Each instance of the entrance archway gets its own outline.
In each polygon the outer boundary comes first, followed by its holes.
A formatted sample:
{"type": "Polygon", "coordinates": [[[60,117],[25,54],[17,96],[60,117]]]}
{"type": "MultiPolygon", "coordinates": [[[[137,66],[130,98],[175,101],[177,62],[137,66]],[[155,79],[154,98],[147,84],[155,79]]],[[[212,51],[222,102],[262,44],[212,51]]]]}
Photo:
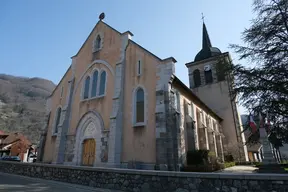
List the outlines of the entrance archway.
{"type": "Polygon", "coordinates": [[[74,151],[74,155],[73,164],[76,165],[93,166],[97,163],[101,162],[101,145],[102,132],[104,128],[104,124],[100,114],[95,111],[89,111],[81,118],[78,124],[76,132],[76,138],[74,151]]]}
{"type": "Polygon", "coordinates": [[[93,166],[95,160],[96,144],[95,140],[93,139],[86,139],[86,141],[85,139],[83,143],[82,147],[83,145],[82,160],[82,165],[85,166],[93,166]]]}

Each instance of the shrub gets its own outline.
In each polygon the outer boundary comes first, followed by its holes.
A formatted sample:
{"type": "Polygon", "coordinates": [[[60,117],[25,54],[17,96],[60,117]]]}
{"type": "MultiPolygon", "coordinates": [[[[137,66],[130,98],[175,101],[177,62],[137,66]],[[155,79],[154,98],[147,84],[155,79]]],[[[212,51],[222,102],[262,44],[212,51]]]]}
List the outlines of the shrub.
{"type": "Polygon", "coordinates": [[[225,162],[224,164],[224,168],[227,168],[235,166],[237,164],[234,162],[225,162]]]}
{"type": "Polygon", "coordinates": [[[187,154],[187,165],[195,165],[206,164],[208,161],[208,155],[209,151],[207,150],[196,150],[192,151],[188,151],[187,154]]]}
{"type": "Polygon", "coordinates": [[[263,164],[261,163],[263,162],[253,162],[253,166],[254,165],[257,167],[263,164]]]}
{"type": "Polygon", "coordinates": [[[2,101],[3,103],[7,103],[11,100],[10,99],[7,95],[3,93],[4,94],[0,94],[0,101],[2,101]]]}
{"type": "Polygon", "coordinates": [[[224,161],[227,162],[234,162],[234,159],[232,154],[228,154],[224,156],[224,161]]]}
{"type": "Polygon", "coordinates": [[[203,165],[205,164],[193,165],[188,165],[181,168],[181,171],[186,172],[212,172],[217,171],[224,168],[224,164],[216,163],[210,163],[212,164],[203,165]]]}
{"type": "Polygon", "coordinates": [[[239,165],[253,165],[253,162],[237,162],[234,164],[239,165]]]}

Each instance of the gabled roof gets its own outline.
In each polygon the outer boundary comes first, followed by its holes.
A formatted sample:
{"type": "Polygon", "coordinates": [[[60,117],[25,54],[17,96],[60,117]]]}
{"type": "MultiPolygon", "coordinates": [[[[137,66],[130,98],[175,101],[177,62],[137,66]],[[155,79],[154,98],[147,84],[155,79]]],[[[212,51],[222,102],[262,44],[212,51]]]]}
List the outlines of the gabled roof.
{"type": "MultiPolygon", "coordinates": [[[[85,44],[88,40],[92,33],[99,24],[102,23],[109,27],[111,29],[116,32],[120,35],[123,33],[120,33],[120,32],[109,25],[101,20],[99,20],[91,31],[90,33],[84,42],[81,47],[76,54],[77,55],[72,56],[71,58],[75,57],[79,54],[81,50],[84,46],[85,44]]],[[[126,31],[129,32],[133,37],[133,35],[130,31],[126,31]]],[[[125,31],[124,33],[126,33],[125,31]]]]}
{"type": "Polygon", "coordinates": [[[66,75],[71,68],[71,65],[70,65],[63,76],[62,77],[61,79],[52,92],[46,99],[50,98],[54,93],[63,80],[66,75]]]}
{"type": "Polygon", "coordinates": [[[21,141],[22,141],[24,145],[31,145],[31,143],[23,134],[15,132],[16,133],[11,133],[7,136],[9,137],[6,137],[2,143],[2,144],[7,145],[11,144],[20,140],[21,141]]]}
{"type": "Polygon", "coordinates": [[[196,94],[181,81],[176,75],[172,75],[172,83],[175,83],[181,86],[192,98],[200,103],[203,107],[203,108],[213,115],[217,118],[218,118],[219,121],[221,121],[224,119],[221,117],[215,112],[204,103],[196,94]]]}
{"type": "MultiPolygon", "coordinates": [[[[117,30],[101,20],[99,20],[91,31],[90,33],[84,42],[81,47],[75,55],[70,58],[72,58],[76,57],[80,52],[88,40],[92,33],[99,24],[102,23],[111,29],[116,32],[120,35],[122,35],[126,33],[129,33],[132,37],[133,35],[134,34],[130,31],[129,30],[122,33],[117,30]]],[[[160,58],[154,54],[132,40],[130,40],[128,41],[136,45],[153,56],[154,57],[161,61],[165,61],[171,59],[172,59],[173,62],[177,62],[175,58],[174,57],[170,57],[163,59],[160,58]]],[[[61,83],[63,79],[71,67],[71,65],[70,65],[66,72],[63,76],[60,81],[56,86],[54,90],[52,92],[47,98],[47,99],[52,96],[58,87],[61,83]]]]}
{"type": "Polygon", "coordinates": [[[163,59],[160,58],[148,50],[144,48],[144,47],[132,40],[130,40],[128,41],[142,49],[157,59],[162,62],[170,59],[175,63],[178,61],[173,57],[170,57],[163,59]]]}

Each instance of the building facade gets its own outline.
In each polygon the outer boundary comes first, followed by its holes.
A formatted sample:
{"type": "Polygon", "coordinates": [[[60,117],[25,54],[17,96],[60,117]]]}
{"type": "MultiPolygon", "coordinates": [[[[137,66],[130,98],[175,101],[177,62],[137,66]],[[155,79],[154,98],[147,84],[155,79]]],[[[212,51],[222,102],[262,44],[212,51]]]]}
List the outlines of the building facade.
{"type": "Polygon", "coordinates": [[[187,150],[206,149],[213,150],[219,159],[223,160],[224,156],[223,144],[226,136],[222,129],[222,124],[226,121],[190,89],[175,76],[175,66],[176,60],[172,57],[161,59],[132,40],[133,34],[129,31],[121,33],[100,20],[96,25],[76,55],[72,57],[72,63],[63,77],[47,101],[47,110],[48,120],[40,141],[38,160],[47,163],[52,163],[73,165],[119,167],[129,168],[177,170],[182,165],[186,163],[186,154],[187,150]]]}
{"type": "Polygon", "coordinates": [[[234,79],[231,75],[227,73],[227,69],[232,63],[231,58],[228,52],[223,53],[216,47],[212,47],[212,46],[205,24],[203,22],[202,48],[195,57],[194,61],[186,64],[189,72],[189,77],[190,87],[197,96],[202,100],[214,111],[225,120],[221,123],[223,131],[226,138],[224,144],[225,153],[233,155],[235,160],[240,161],[248,161],[248,156],[245,137],[241,120],[236,103],[236,97],[233,93],[232,88],[234,79]]]}
{"type": "Polygon", "coordinates": [[[0,158],[6,156],[17,156],[20,158],[21,162],[28,162],[29,155],[32,150],[32,144],[23,134],[16,132],[14,132],[6,134],[2,131],[0,131],[0,158]]]}

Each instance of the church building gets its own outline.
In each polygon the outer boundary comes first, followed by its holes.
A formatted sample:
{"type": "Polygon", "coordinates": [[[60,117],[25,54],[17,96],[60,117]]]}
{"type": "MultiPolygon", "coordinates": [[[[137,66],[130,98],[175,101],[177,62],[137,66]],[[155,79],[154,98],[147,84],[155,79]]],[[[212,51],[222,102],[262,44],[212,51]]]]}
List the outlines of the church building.
{"type": "Polygon", "coordinates": [[[205,24],[203,23],[203,38],[202,48],[193,61],[186,64],[189,72],[190,87],[186,86],[175,74],[176,59],[172,57],[166,58],[160,58],[132,40],[133,35],[130,31],[120,32],[104,22],[102,16],[82,46],[72,58],[72,63],[47,101],[46,105],[48,118],[46,127],[41,137],[38,161],[45,163],[86,166],[92,166],[146,169],[178,170],[180,166],[185,165],[187,152],[199,149],[206,149],[214,153],[220,161],[224,161],[224,154],[239,155],[242,161],[247,160],[247,150],[243,144],[245,138],[241,130],[241,124],[235,100],[231,95],[232,77],[224,73],[223,67],[227,64],[231,64],[229,53],[222,53],[218,48],[212,47],[205,24]]]}

